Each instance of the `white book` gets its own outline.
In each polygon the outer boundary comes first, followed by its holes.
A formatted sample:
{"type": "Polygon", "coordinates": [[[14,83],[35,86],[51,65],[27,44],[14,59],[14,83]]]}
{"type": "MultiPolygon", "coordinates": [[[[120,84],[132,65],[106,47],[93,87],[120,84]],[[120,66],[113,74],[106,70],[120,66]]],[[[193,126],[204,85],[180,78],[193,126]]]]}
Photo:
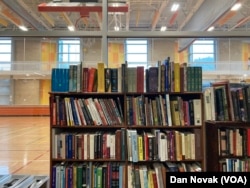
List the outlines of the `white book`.
{"type": "Polygon", "coordinates": [[[94,138],[95,134],[91,133],[90,135],[89,133],[89,159],[94,159],[94,138]]]}
{"type": "Polygon", "coordinates": [[[97,125],[102,125],[102,123],[103,125],[102,120],[98,111],[94,103],[94,102],[93,98],[89,98],[86,100],[88,100],[93,114],[96,121],[97,125]]]}
{"type": "Polygon", "coordinates": [[[110,134],[110,140],[109,138],[110,142],[110,157],[111,159],[115,159],[116,155],[115,157],[115,144],[116,146],[115,139],[115,134],[110,134]]]}
{"type": "Polygon", "coordinates": [[[171,114],[170,99],[169,94],[167,94],[165,95],[166,99],[166,106],[167,112],[168,126],[172,126],[172,119],[171,114]]]}
{"type": "Polygon", "coordinates": [[[202,125],[202,108],[201,99],[193,99],[194,113],[194,125],[202,125]]]}
{"type": "Polygon", "coordinates": [[[203,93],[204,93],[204,106],[205,116],[205,120],[215,120],[215,113],[214,96],[214,91],[213,87],[208,87],[207,89],[206,87],[203,93]]]}
{"type": "Polygon", "coordinates": [[[85,133],[83,137],[85,138],[83,138],[84,140],[84,156],[83,154],[84,158],[83,157],[84,160],[88,159],[88,133],[85,133]]]}

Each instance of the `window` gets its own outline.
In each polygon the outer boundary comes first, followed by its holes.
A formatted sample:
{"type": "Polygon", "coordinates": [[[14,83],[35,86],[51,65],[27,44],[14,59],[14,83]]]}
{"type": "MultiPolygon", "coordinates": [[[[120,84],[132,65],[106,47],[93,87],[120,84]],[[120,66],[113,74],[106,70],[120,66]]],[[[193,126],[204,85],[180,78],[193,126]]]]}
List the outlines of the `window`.
{"type": "Polygon", "coordinates": [[[209,70],[214,70],[215,68],[216,57],[215,56],[215,41],[213,40],[197,40],[190,46],[189,51],[189,61],[191,66],[202,66],[202,67],[204,71],[209,70]]]}
{"type": "Polygon", "coordinates": [[[63,68],[68,68],[69,64],[77,64],[81,61],[80,46],[80,39],[60,39],[58,42],[58,59],[59,65],[58,65],[60,68],[65,67],[63,68]]]}
{"type": "MultiPolygon", "coordinates": [[[[8,39],[0,39],[0,57],[1,55],[0,62],[0,70],[3,71],[7,71],[11,70],[12,51],[12,40],[8,39]]],[[[10,87],[11,82],[9,78],[1,78],[0,81],[0,105],[9,105],[10,103],[10,98],[11,94],[10,87]]]]}
{"type": "Polygon", "coordinates": [[[12,41],[9,39],[1,39],[0,42],[0,57],[1,55],[0,62],[0,70],[11,70],[11,61],[12,57],[11,59],[12,51],[12,41]]]}
{"type": "Polygon", "coordinates": [[[128,63],[128,67],[132,67],[143,66],[146,68],[148,63],[148,42],[147,40],[133,39],[128,39],[130,40],[126,40],[125,51],[126,49],[126,59],[128,63]]]}

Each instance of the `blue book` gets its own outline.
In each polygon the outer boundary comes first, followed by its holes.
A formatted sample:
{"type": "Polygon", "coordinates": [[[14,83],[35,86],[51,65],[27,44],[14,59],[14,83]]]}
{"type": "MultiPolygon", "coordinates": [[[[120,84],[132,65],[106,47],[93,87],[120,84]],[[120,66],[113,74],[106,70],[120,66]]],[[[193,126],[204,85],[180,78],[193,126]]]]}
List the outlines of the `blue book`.
{"type": "Polygon", "coordinates": [[[164,59],[165,71],[165,91],[170,91],[170,81],[169,83],[170,77],[170,58],[168,57],[165,61],[164,59]]]}
{"type": "Polygon", "coordinates": [[[119,167],[119,188],[123,188],[123,180],[124,176],[123,172],[124,168],[124,167],[125,166],[120,164],[119,167]]]}
{"type": "Polygon", "coordinates": [[[68,68],[64,68],[63,70],[62,68],[62,77],[61,75],[62,81],[62,92],[68,92],[69,90],[69,69],[68,68]]]}
{"type": "Polygon", "coordinates": [[[56,88],[57,84],[57,78],[56,80],[57,74],[57,68],[53,68],[51,74],[51,90],[52,92],[56,92],[57,90],[57,86],[56,88]]]}
{"type": "Polygon", "coordinates": [[[80,125],[80,123],[78,119],[77,110],[76,111],[77,106],[75,106],[74,98],[72,97],[70,97],[70,101],[71,105],[73,118],[74,122],[74,125],[80,125]]]}

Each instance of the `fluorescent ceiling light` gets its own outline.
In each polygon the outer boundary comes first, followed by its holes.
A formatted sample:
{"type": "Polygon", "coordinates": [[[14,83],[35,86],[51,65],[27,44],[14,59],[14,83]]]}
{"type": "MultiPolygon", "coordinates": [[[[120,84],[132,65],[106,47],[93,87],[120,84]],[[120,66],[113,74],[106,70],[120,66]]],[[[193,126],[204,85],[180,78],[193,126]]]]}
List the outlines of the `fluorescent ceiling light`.
{"type": "Polygon", "coordinates": [[[160,29],[160,31],[166,31],[167,27],[166,26],[162,26],[160,29]]]}
{"type": "Polygon", "coordinates": [[[174,12],[178,10],[179,6],[179,5],[180,4],[174,3],[171,8],[171,11],[174,12]]]}
{"type": "Polygon", "coordinates": [[[28,28],[24,26],[19,26],[19,29],[23,31],[28,31],[28,28]]]}
{"type": "Polygon", "coordinates": [[[73,26],[68,26],[68,30],[71,31],[75,31],[75,27],[73,26]]]}
{"type": "Polygon", "coordinates": [[[241,3],[238,3],[234,4],[234,5],[231,9],[231,11],[236,11],[240,9],[242,5],[241,3]]]}
{"type": "Polygon", "coordinates": [[[120,29],[118,26],[114,26],[114,30],[117,31],[121,30],[120,29]]]}
{"type": "Polygon", "coordinates": [[[212,26],[208,28],[207,31],[213,31],[214,30],[214,26],[212,26]]]}

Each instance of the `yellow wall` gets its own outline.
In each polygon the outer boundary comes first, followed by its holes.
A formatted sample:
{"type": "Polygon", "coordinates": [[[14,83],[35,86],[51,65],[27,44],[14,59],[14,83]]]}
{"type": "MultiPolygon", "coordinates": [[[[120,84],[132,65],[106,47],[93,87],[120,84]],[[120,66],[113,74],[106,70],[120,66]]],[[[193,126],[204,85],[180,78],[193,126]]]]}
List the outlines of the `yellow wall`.
{"type": "MultiPolygon", "coordinates": [[[[57,52],[56,54],[57,47],[56,43],[46,42],[42,42],[41,45],[41,51],[42,49],[41,56],[41,62],[47,63],[46,64],[47,67],[42,67],[46,70],[51,70],[52,67],[54,67],[57,58],[56,57],[57,52]]],[[[40,80],[40,104],[43,105],[48,105],[49,103],[49,95],[48,93],[51,89],[51,80],[40,80]]]]}
{"type": "Polygon", "coordinates": [[[109,43],[108,46],[108,67],[112,68],[116,68],[120,67],[121,64],[125,62],[124,53],[124,44],[122,43],[109,43]]]}
{"type": "Polygon", "coordinates": [[[248,43],[243,43],[242,48],[242,61],[244,62],[245,66],[244,66],[247,70],[248,68],[249,59],[247,58],[250,58],[250,44],[248,43]]]}
{"type": "Polygon", "coordinates": [[[179,47],[178,48],[178,44],[176,41],[174,48],[174,62],[179,63],[181,64],[186,62],[187,64],[188,60],[188,51],[187,49],[182,51],[182,52],[179,53],[178,51],[179,47]]]}

